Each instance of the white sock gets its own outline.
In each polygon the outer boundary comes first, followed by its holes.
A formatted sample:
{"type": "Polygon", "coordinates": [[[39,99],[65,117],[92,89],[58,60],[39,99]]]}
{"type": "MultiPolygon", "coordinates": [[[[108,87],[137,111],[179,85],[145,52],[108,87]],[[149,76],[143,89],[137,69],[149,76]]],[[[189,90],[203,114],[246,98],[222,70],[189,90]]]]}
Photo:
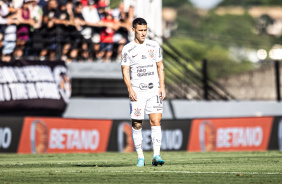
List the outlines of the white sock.
{"type": "Polygon", "coordinates": [[[152,142],[153,146],[154,156],[159,155],[160,155],[160,150],[162,138],[161,126],[152,126],[151,129],[151,134],[152,142]]]}
{"type": "Polygon", "coordinates": [[[143,158],[144,160],[143,148],[142,143],[143,145],[142,129],[137,130],[133,128],[132,129],[132,136],[134,144],[138,157],[139,158],[143,158]]]}

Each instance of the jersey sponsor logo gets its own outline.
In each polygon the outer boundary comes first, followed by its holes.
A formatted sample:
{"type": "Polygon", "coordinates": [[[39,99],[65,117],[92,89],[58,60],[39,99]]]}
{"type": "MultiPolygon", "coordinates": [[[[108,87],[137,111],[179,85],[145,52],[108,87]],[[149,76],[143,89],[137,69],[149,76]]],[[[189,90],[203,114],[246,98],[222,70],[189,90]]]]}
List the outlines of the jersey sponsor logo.
{"type": "Polygon", "coordinates": [[[132,55],[132,58],[136,57],[138,54],[134,55],[132,55]]]}
{"type": "Polygon", "coordinates": [[[158,106],[153,106],[153,108],[157,109],[161,108],[162,109],[163,108],[162,104],[159,103],[158,106]]]}
{"type": "Polygon", "coordinates": [[[122,61],[122,62],[126,63],[127,61],[127,53],[123,54],[121,59],[122,61]]]}
{"type": "Polygon", "coordinates": [[[154,75],[154,72],[145,72],[141,73],[142,72],[138,73],[137,74],[138,77],[149,76],[154,75]]]}
{"type": "Polygon", "coordinates": [[[161,58],[162,57],[161,48],[159,48],[159,58],[161,58]]]}
{"type": "Polygon", "coordinates": [[[154,72],[147,71],[146,67],[147,68],[153,67],[153,63],[152,65],[141,66],[137,67],[137,75],[138,77],[149,76],[154,75],[154,72]]]}
{"type": "Polygon", "coordinates": [[[139,117],[137,116],[141,116],[141,109],[137,109],[139,108],[135,109],[134,108],[135,112],[134,111],[135,116],[139,117]]]}
{"type": "Polygon", "coordinates": [[[152,89],[154,87],[153,83],[149,83],[148,86],[149,89],[152,89]]]}
{"type": "Polygon", "coordinates": [[[154,50],[149,49],[151,50],[147,51],[149,52],[149,57],[153,58],[154,56],[154,50]]]}
{"type": "Polygon", "coordinates": [[[142,90],[152,89],[154,87],[153,83],[146,84],[142,83],[139,85],[139,88],[142,90]]]}
{"type": "Polygon", "coordinates": [[[135,44],[133,47],[128,50],[129,53],[137,47],[135,44]]]}
{"type": "Polygon", "coordinates": [[[146,47],[147,46],[155,48],[155,45],[151,45],[153,44],[146,43],[146,47]]]}
{"type": "Polygon", "coordinates": [[[142,55],[142,59],[146,59],[148,58],[144,55],[142,55]]]}
{"type": "Polygon", "coordinates": [[[145,90],[148,89],[148,85],[143,83],[142,82],[139,86],[139,87],[141,90],[145,90]]]}

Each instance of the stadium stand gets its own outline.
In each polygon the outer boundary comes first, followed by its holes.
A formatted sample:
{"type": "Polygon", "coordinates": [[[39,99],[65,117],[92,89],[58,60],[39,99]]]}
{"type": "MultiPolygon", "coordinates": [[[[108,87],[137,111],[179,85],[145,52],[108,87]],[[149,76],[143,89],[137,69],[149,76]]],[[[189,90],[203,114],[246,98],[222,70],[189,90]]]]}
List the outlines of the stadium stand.
{"type": "Polygon", "coordinates": [[[130,30],[133,17],[132,10],[132,6],[126,13],[122,2],[116,9],[111,9],[105,0],[91,0],[87,1],[83,0],[48,0],[0,0],[0,41],[1,61],[10,61],[14,59],[48,60],[48,61],[61,60],[68,62],[100,61],[98,62],[121,61],[119,59],[122,47],[129,41],[128,36],[128,31],[130,30]]]}

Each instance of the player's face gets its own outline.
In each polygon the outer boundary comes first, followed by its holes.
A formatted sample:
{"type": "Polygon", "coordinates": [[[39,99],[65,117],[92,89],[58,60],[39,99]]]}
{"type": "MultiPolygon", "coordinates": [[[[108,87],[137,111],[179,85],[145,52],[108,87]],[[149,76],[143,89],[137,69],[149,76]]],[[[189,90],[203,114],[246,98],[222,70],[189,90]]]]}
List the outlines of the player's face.
{"type": "Polygon", "coordinates": [[[134,27],[133,30],[135,34],[135,41],[139,43],[142,43],[146,40],[145,39],[147,32],[147,25],[137,25],[135,29],[134,27]]]}

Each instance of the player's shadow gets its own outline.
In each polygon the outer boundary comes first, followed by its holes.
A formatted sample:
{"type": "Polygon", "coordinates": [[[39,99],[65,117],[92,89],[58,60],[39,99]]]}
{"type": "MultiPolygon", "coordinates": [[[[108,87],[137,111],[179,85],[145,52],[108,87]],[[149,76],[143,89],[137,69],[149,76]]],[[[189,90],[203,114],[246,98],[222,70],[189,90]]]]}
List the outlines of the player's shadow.
{"type": "Polygon", "coordinates": [[[128,167],[133,165],[123,165],[125,164],[121,165],[96,165],[92,164],[94,165],[73,165],[76,167],[128,167]]]}

